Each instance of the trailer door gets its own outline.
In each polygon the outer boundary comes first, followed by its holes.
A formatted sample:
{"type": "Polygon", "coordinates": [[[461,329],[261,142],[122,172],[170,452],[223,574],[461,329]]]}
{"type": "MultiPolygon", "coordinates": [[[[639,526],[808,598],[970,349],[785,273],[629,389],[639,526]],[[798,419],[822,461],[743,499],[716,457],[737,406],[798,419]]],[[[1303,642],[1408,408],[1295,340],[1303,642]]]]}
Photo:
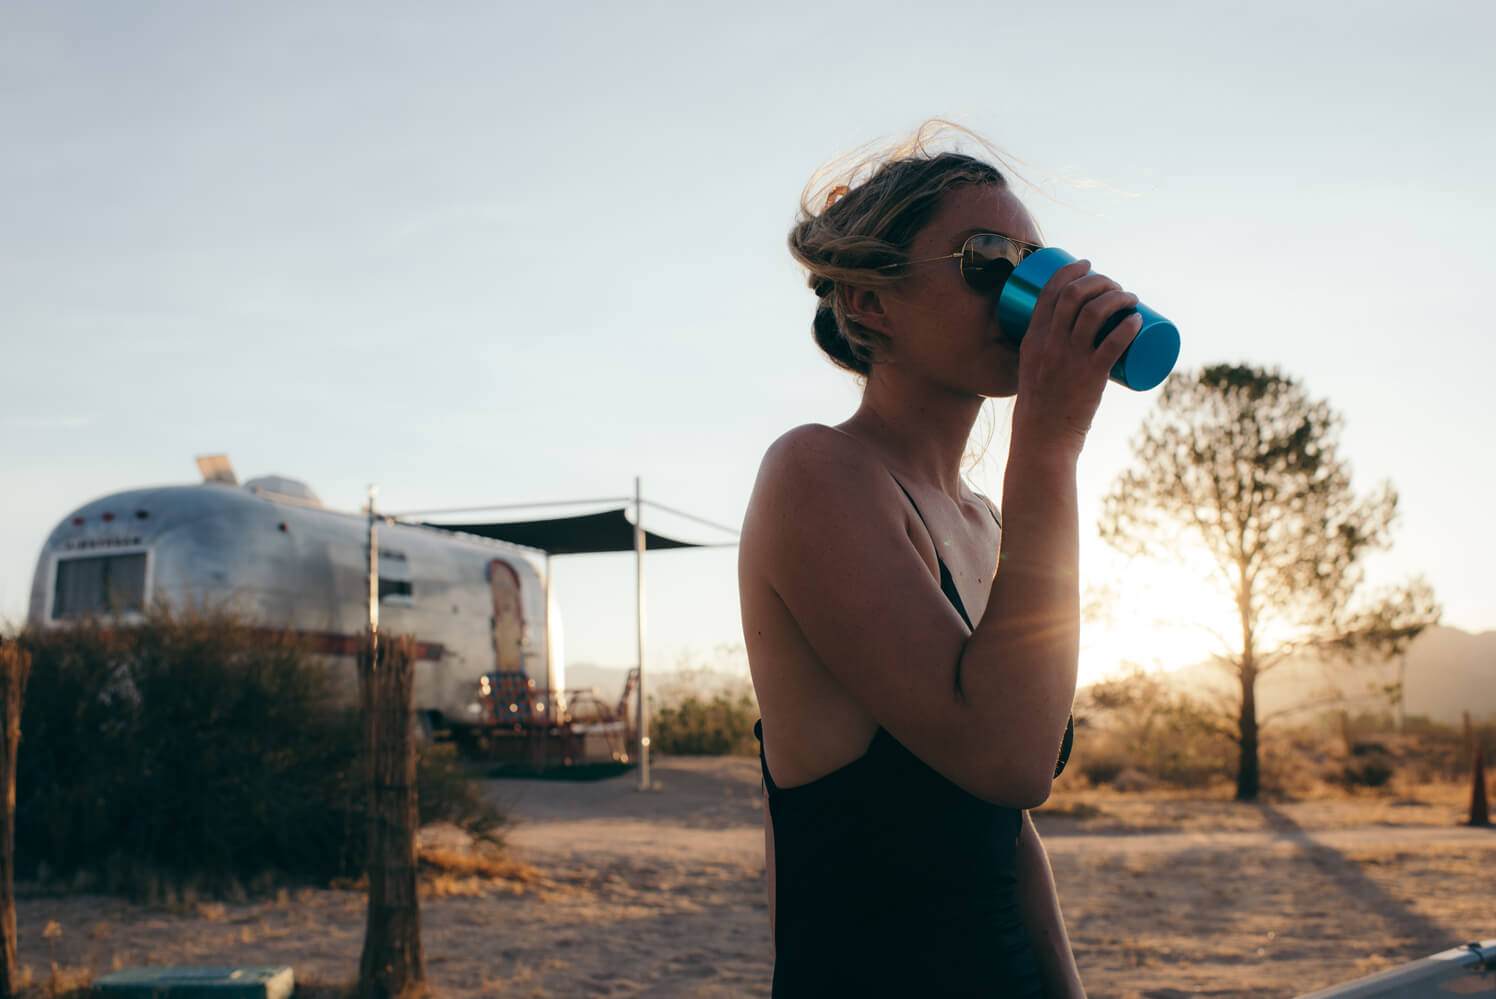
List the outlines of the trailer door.
{"type": "Polygon", "coordinates": [[[522,653],[524,632],[524,622],[520,596],[520,581],[513,567],[503,560],[493,560],[488,564],[493,610],[491,628],[496,670],[503,672],[517,672],[523,669],[522,653]]]}

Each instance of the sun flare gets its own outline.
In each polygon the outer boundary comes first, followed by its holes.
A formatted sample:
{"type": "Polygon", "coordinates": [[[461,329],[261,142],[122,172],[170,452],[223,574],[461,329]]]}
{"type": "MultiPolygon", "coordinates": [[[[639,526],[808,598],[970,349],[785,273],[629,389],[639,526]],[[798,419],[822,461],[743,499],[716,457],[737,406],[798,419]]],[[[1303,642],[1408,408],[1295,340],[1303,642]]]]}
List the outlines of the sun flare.
{"type": "Polygon", "coordinates": [[[1106,585],[1091,589],[1082,635],[1079,684],[1084,685],[1113,675],[1135,664],[1148,670],[1173,671],[1240,648],[1240,627],[1233,604],[1218,570],[1202,556],[1182,562],[1129,558],[1106,548],[1090,554],[1091,578],[1109,581],[1106,585]]]}

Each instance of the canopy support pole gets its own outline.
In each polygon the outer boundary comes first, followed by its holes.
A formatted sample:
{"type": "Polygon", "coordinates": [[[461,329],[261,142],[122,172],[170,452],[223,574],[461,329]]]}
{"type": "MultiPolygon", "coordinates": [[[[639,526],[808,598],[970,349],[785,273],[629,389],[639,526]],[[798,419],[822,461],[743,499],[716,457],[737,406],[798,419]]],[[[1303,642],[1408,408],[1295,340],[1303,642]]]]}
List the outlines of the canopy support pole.
{"type": "Polygon", "coordinates": [[[552,641],[551,620],[552,578],[552,557],[550,552],[545,553],[544,605],[543,624],[546,647],[546,687],[550,692],[547,696],[547,717],[551,722],[560,721],[560,716],[562,691],[557,689],[556,676],[556,666],[552,641]]]}
{"type": "Polygon", "coordinates": [[[636,475],[635,489],[636,616],[638,682],[636,690],[637,702],[637,749],[639,760],[639,791],[650,790],[648,725],[645,688],[645,666],[644,557],[646,541],[642,517],[643,504],[641,479],[636,475]]]}
{"type": "MultiPolygon", "coordinates": [[[[379,621],[378,616],[379,607],[377,521],[375,507],[377,487],[371,483],[369,487],[368,515],[368,630],[372,650],[377,650],[379,621]]],[[[377,658],[370,660],[378,662],[377,658]]]]}

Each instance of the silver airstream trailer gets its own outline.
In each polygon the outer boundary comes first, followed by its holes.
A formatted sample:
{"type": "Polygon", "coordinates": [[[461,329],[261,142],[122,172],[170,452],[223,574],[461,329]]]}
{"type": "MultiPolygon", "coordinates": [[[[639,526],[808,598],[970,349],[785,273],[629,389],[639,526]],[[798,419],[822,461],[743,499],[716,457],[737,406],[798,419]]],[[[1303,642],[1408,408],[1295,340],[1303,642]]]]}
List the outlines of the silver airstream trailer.
{"type": "MultiPolygon", "coordinates": [[[[304,482],[269,475],[238,485],[225,459],[199,459],[206,479],[200,484],[145,488],[114,493],[88,503],[63,518],[43,544],[30,596],[29,621],[38,628],[64,627],[80,617],[111,612],[127,623],[158,598],[176,606],[226,603],[254,623],[298,633],[317,652],[347,666],[348,701],[355,700],[354,657],[368,620],[368,517],[364,514],[328,510],[304,482]]],[[[428,730],[480,724],[479,685],[485,673],[525,673],[540,690],[564,688],[559,616],[546,595],[543,553],[512,544],[410,524],[381,522],[378,526],[378,584],[381,632],[414,634],[419,643],[414,699],[428,730]]]]}

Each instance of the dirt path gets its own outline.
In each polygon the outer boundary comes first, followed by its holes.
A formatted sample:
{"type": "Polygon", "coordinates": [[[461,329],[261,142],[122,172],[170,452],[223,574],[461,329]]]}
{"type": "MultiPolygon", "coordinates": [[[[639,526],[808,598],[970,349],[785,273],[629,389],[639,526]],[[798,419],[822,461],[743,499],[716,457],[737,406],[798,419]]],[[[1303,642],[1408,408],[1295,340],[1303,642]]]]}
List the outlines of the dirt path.
{"type": "MultiPolygon", "coordinates": [[[[1248,806],[1164,796],[1110,796],[1066,790],[1035,817],[1050,852],[1074,945],[1091,997],[1167,999],[1188,995],[1289,997],[1496,932],[1489,890],[1496,834],[1456,827],[1447,802],[1403,807],[1380,800],[1248,806]]],[[[761,815],[756,764],[742,759],[666,759],[655,766],[658,789],[640,793],[633,775],[592,783],[490,781],[485,787],[515,815],[510,853],[535,868],[532,878],[510,882],[441,875],[427,884],[421,913],[429,979],[441,997],[524,996],[734,997],[767,995],[772,958],[764,899],[761,815]]],[[[22,961],[44,978],[51,947],[60,966],[97,972],[140,963],[290,963],[301,981],[339,982],[353,975],[362,939],[364,900],[358,892],[318,890],[240,904],[186,900],[167,912],[94,896],[23,897],[18,904],[22,961]],[[51,922],[60,934],[49,942],[42,932],[51,922]]]]}
{"type": "Polygon", "coordinates": [[[1385,847],[1461,850],[1478,850],[1496,847],[1496,835],[1489,830],[1467,828],[1361,826],[1330,830],[1283,832],[1264,832],[1101,834],[1072,833],[1055,823],[1041,823],[1041,832],[1051,857],[1079,854],[1105,854],[1126,855],[1158,853],[1271,851],[1287,846],[1330,849],[1338,851],[1375,849],[1385,847]]]}

